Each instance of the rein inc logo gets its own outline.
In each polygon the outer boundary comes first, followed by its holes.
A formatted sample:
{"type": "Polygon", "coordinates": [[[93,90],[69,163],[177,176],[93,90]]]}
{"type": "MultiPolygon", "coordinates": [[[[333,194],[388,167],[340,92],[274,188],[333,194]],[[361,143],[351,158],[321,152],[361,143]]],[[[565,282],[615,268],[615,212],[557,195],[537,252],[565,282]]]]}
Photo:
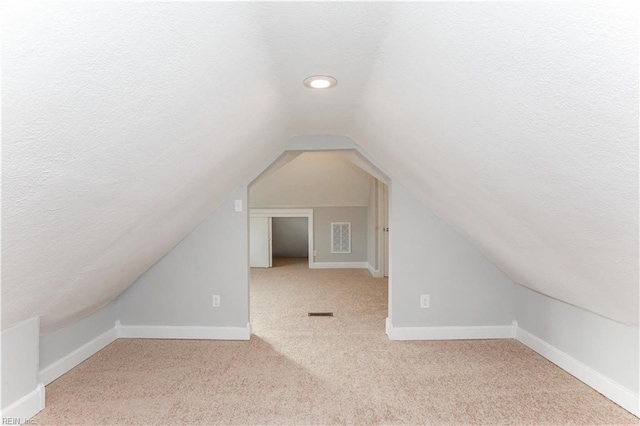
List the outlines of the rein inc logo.
{"type": "Polygon", "coordinates": [[[35,420],[27,418],[6,417],[2,417],[2,425],[34,425],[36,424],[35,420]]]}

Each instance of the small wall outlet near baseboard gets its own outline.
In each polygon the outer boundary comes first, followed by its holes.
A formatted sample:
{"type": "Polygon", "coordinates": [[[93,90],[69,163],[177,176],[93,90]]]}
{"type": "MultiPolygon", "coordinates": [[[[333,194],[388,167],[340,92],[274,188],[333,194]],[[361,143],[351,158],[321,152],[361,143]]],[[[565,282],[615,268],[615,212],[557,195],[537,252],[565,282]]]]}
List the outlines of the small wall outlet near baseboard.
{"type": "Polygon", "coordinates": [[[424,309],[429,308],[430,308],[430,295],[426,294],[422,294],[421,296],[420,294],[420,308],[424,309]]]}
{"type": "Polygon", "coordinates": [[[216,295],[214,294],[212,298],[213,306],[214,307],[220,307],[220,295],[216,295]]]}

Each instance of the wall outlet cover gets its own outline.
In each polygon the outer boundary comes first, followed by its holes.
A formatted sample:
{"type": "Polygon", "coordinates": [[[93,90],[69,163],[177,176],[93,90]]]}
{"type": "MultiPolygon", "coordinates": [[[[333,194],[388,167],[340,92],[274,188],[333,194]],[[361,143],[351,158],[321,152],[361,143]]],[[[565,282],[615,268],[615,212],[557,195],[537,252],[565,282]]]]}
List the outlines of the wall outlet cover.
{"type": "Polygon", "coordinates": [[[420,295],[420,308],[424,308],[423,309],[431,307],[430,306],[430,295],[426,294],[422,294],[424,295],[420,295]]]}

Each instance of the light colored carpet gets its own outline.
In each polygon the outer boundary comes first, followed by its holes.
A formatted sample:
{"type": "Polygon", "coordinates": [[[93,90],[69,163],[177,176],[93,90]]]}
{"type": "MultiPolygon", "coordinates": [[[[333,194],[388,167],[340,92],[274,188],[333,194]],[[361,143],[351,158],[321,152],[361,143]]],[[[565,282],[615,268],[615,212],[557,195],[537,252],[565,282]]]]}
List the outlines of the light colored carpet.
{"type": "Polygon", "coordinates": [[[362,424],[638,424],[638,419],[516,341],[510,340],[420,342],[392,342],[385,337],[384,328],[387,306],[387,282],[383,279],[373,279],[365,270],[308,270],[304,262],[288,260],[278,262],[272,270],[251,270],[251,318],[255,333],[249,342],[155,340],[118,340],[47,387],[47,408],[33,419],[38,424],[243,424],[362,424]],[[334,318],[309,318],[308,311],[333,311],[334,318]]]}

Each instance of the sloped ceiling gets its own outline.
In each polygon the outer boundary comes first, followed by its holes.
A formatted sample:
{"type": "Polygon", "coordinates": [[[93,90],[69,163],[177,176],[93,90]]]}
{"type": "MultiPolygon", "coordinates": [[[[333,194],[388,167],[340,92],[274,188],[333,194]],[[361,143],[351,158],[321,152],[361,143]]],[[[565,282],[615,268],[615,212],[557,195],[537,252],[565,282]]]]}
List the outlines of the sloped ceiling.
{"type": "Polygon", "coordinates": [[[343,152],[328,151],[326,152],[304,152],[274,172],[258,179],[251,185],[249,195],[250,206],[255,208],[274,207],[336,207],[365,207],[369,205],[371,186],[373,181],[372,176],[348,160],[343,152]]]}
{"type": "Polygon", "coordinates": [[[41,315],[44,332],[91,312],[114,298],[188,233],[251,171],[268,159],[286,140],[287,115],[260,31],[246,4],[168,3],[111,3],[12,4],[6,11],[3,26],[3,253],[3,328],[34,315],[41,315]]]}
{"type": "Polygon", "coordinates": [[[514,280],[549,295],[622,322],[638,324],[638,149],[637,14],[627,6],[551,3],[169,3],[12,3],[3,4],[2,328],[39,314],[45,332],[95,310],[115,297],[181,239],[243,179],[280,150],[291,134],[348,133],[398,179],[481,249],[514,280]],[[326,93],[305,89],[300,82],[310,74],[330,74],[340,81],[337,87],[326,93]]]}
{"type": "Polygon", "coordinates": [[[290,108],[292,117],[289,127],[295,134],[344,134],[348,129],[359,97],[366,82],[380,46],[387,34],[387,28],[392,17],[392,5],[384,2],[368,3],[328,2],[292,2],[272,3],[267,2],[255,4],[255,15],[261,26],[283,94],[290,108]],[[339,82],[335,90],[327,92],[304,89],[301,84],[304,78],[317,74],[335,76],[339,82]]]}
{"type": "Polygon", "coordinates": [[[638,324],[638,11],[616,5],[545,3],[451,3],[408,4],[396,9],[391,28],[370,74],[350,133],[437,213],[466,236],[515,281],[540,292],[622,322],[638,324]]]}

